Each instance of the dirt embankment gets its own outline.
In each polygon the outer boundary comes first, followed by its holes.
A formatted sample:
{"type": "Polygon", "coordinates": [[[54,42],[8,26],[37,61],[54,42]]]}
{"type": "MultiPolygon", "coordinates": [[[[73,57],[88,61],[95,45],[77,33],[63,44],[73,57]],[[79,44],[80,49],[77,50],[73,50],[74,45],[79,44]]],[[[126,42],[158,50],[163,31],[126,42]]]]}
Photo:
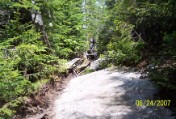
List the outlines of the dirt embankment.
{"type": "Polygon", "coordinates": [[[52,106],[56,96],[59,96],[62,92],[62,91],[66,86],[70,79],[74,77],[74,75],[70,74],[67,78],[63,76],[61,77],[57,77],[56,75],[55,79],[57,80],[51,81],[41,87],[40,90],[37,91],[37,93],[33,94],[30,95],[25,101],[23,106],[18,110],[16,115],[12,118],[15,119],[50,119],[49,114],[50,116],[52,115],[50,111],[51,111],[52,106]]]}

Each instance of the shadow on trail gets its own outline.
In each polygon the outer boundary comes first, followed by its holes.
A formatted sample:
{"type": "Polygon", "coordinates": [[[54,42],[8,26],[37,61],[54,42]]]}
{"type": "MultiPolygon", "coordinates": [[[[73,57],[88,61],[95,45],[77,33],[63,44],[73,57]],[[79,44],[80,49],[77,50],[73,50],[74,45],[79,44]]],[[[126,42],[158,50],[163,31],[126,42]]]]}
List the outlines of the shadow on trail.
{"type": "MultiPolygon", "coordinates": [[[[132,111],[123,116],[121,119],[176,119],[173,117],[167,117],[172,113],[168,110],[164,109],[164,107],[150,106],[137,106],[136,102],[139,100],[145,101],[146,100],[157,100],[153,98],[155,97],[154,96],[157,92],[156,88],[149,80],[139,79],[130,79],[132,80],[126,79],[121,79],[124,80],[124,85],[123,83],[120,87],[126,91],[125,94],[124,94],[119,97],[118,95],[117,97],[115,96],[111,103],[106,105],[111,106],[116,105],[117,102],[121,102],[121,105],[125,105],[129,107],[132,111]]],[[[119,79],[119,77],[112,77],[111,80],[115,80],[119,79]]],[[[119,119],[117,115],[115,118],[118,119],[119,119]]],[[[118,87],[120,86],[116,87],[114,88],[120,88],[118,87]]]]}
{"type": "MultiPolygon", "coordinates": [[[[169,110],[163,110],[163,107],[151,106],[137,106],[136,103],[137,100],[154,100],[153,96],[156,92],[156,90],[151,82],[150,82],[146,80],[140,80],[123,78],[118,76],[115,76],[110,79],[111,80],[119,80],[119,79],[124,81],[124,84],[121,85],[117,87],[113,87],[115,88],[113,89],[119,89],[119,87],[126,91],[125,94],[124,94],[119,97],[119,95],[115,96],[113,96],[111,101],[107,103],[103,104],[109,107],[117,106],[123,108],[124,106],[131,110],[131,111],[123,115],[117,115],[119,114],[112,115],[104,114],[106,115],[98,116],[93,116],[83,115],[79,113],[74,113],[80,117],[76,119],[176,119],[173,117],[169,117],[167,116],[171,114],[169,110]]],[[[116,91],[117,94],[120,93],[119,90],[116,91]]],[[[99,97],[102,98],[104,97],[99,97]]]]}

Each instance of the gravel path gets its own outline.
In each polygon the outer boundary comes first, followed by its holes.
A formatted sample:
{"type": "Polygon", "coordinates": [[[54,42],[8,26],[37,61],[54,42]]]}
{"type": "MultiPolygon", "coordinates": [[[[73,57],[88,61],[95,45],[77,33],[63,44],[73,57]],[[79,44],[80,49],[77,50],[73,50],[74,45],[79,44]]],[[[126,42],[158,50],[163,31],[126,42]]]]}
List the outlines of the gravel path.
{"type": "Polygon", "coordinates": [[[154,94],[157,90],[156,89],[150,80],[139,79],[140,75],[139,73],[125,73],[120,71],[108,70],[102,70],[96,72],[81,76],[75,78],[70,81],[67,87],[63,90],[63,94],[57,98],[54,104],[53,110],[54,114],[53,119],[175,119],[171,115],[170,111],[164,107],[152,107],[140,106],[140,107],[135,104],[136,100],[144,100],[153,99],[154,94]]]}

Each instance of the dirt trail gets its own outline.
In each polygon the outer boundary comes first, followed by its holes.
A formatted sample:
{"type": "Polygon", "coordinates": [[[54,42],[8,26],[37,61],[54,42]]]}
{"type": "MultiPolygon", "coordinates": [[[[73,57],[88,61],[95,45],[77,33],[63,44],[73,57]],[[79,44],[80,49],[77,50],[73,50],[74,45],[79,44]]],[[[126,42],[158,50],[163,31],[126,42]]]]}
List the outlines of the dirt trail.
{"type": "Polygon", "coordinates": [[[153,84],[150,80],[140,79],[140,74],[132,72],[130,73],[125,73],[121,71],[113,70],[103,70],[81,76],[75,78],[70,81],[67,86],[63,91],[63,94],[57,97],[52,110],[53,114],[52,119],[175,119],[171,115],[170,111],[164,107],[150,107],[142,106],[140,107],[136,106],[136,100],[144,100],[153,99],[154,95],[157,91],[157,90],[153,84]]]}

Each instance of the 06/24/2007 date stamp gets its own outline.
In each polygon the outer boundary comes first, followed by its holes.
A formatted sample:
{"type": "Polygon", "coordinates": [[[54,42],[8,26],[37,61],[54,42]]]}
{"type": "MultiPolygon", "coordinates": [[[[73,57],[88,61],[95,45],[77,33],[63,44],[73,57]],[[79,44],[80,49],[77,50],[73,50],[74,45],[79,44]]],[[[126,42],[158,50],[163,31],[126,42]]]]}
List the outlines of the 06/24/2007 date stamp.
{"type": "Polygon", "coordinates": [[[135,104],[137,105],[135,106],[170,106],[171,100],[136,100],[135,104]]]}

